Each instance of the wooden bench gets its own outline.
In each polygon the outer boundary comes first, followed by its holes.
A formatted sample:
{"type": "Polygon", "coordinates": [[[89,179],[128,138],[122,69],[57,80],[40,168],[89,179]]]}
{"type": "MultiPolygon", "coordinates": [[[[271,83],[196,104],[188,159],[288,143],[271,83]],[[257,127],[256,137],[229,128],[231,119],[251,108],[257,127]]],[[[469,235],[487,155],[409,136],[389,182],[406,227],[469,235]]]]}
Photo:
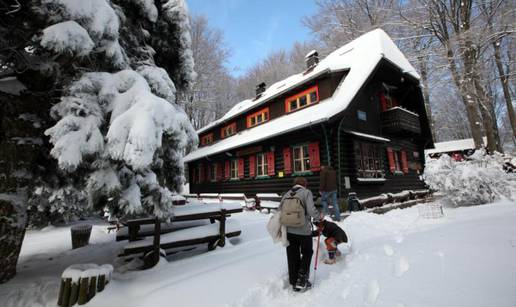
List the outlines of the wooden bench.
{"type": "MultiPolygon", "coordinates": [[[[241,234],[240,226],[237,221],[231,220],[226,221],[224,217],[220,222],[218,221],[213,224],[175,231],[161,236],[160,248],[164,250],[175,248],[208,243],[208,250],[213,250],[218,246],[222,247],[225,246],[225,238],[235,237],[241,234]]],[[[125,246],[122,255],[124,256],[133,254],[146,253],[153,250],[154,246],[153,238],[145,238],[147,239],[131,242],[125,246]]]]}
{"type": "Polygon", "coordinates": [[[271,210],[277,210],[280,202],[281,202],[282,196],[279,195],[274,193],[259,193],[257,194],[256,195],[257,201],[257,205],[258,209],[267,209],[267,210],[270,215],[271,210]]]}
{"type": "Polygon", "coordinates": [[[188,199],[194,199],[202,202],[211,203],[215,202],[234,201],[242,201],[242,207],[251,209],[255,207],[257,201],[253,198],[249,198],[243,193],[204,193],[202,194],[188,194],[182,195],[188,199]]]}

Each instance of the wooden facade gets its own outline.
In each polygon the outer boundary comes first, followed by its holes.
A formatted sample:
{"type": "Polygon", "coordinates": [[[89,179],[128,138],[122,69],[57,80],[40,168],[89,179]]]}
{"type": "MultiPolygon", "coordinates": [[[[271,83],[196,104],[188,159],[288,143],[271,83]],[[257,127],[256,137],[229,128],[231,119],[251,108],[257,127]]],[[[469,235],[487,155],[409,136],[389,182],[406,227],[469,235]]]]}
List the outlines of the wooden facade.
{"type": "MultiPolygon", "coordinates": [[[[321,165],[330,165],[337,170],[339,186],[339,197],[347,197],[349,192],[356,192],[360,199],[388,192],[422,189],[425,185],[420,179],[424,166],[424,149],[432,146],[432,138],[418,80],[405,73],[386,59],[380,61],[373,72],[345,110],[322,123],[311,125],[239,148],[229,150],[188,162],[188,175],[191,193],[245,193],[248,197],[260,193],[283,193],[289,189],[295,176],[307,177],[310,189],[316,194],[319,188],[319,173],[321,165]],[[298,158],[308,153],[308,161],[303,164],[298,158]],[[386,94],[391,105],[386,109],[385,102],[386,94]],[[268,168],[266,172],[262,167],[266,161],[268,168]]],[[[323,74],[316,79],[300,85],[262,105],[241,114],[234,120],[237,132],[248,128],[246,124],[247,116],[268,107],[269,122],[281,116],[287,116],[286,99],[316,86],[318,91],[318,103],[339,103],[325,98],[331,97],[348,72],[344,72],[323,74]]],[[[202,132],[200,138],[212,133],[215,144],[221,136],[220,128],[232,124],[231,120],[202,132]]]]}

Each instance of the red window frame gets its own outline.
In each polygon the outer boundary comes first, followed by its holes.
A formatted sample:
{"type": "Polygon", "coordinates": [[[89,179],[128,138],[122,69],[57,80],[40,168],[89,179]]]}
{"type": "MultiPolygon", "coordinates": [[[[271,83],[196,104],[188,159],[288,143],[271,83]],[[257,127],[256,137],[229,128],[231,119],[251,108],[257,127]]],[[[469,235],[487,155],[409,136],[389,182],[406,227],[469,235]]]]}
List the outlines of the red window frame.
{"type": "Polygon", "coordinates": [[[221,128],[220,134],[221,138],[222,139],[233,135],[236,134],[236,122],[234,122],[221,128]],[[232,130],[232,133],[230,134],[227,133],[228,129],[229,128],[233,129],[232,130]]]}
{"type": "Polygon", "coordinates": [[[208,145],[213,143],[213,133],[209,133],[201,137],[201,145],[203,146],[208,145]]]}
{"type": "Polygon", "coordinates": [[[270,117],[269,106],[247,116],[246,122],[247,126],[247,128],[249,128],[257,126],[268,121],[270,117]],[[262,114],[264,118],[259,124],[257,120],[255,120],[255,124],[251,124],[252,117],[253,118],[257,118],[258,116],[262,116],[262,114]],[[266,116],[264,115],[266,112],[266,116]]]}
{"type": "Polygon", "coordinates": [[[296,111],[318,103],[320,99],[319,95],[318,86],[319,85],[315,85],[301,92],[291,96],[285,99],[285,113],[289,113],[294,112],[296,111]],[[303,106],[297,108],[293,110],[290,109],[290,102],[304,96],[308,96],[309,98],[309,94],[314,91],[315,90],[317,98],[315,102],[310,101],[309,102],[307,97],[307,104],[303,106]]]}

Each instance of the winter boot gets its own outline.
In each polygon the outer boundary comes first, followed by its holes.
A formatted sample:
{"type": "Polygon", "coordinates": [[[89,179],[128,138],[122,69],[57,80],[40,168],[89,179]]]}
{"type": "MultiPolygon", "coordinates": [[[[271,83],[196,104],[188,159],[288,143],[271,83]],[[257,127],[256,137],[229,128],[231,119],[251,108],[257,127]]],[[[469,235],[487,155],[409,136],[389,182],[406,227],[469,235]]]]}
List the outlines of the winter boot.
{"type": "Polygon", "coordinates": [[[335,258],[328,258],[326,259],[325,259],[322,261],[326,264],[335,264],[336,261],[335,258]]]}
{"type": "Polygon", "coordinates": [[[299,273],[297,281],[295,286],[294,287],[294,291],[302,292],[306,291],[308,284],[311,288],[311,285],[308,280],[308,276],[307,274],[299,273]]]}

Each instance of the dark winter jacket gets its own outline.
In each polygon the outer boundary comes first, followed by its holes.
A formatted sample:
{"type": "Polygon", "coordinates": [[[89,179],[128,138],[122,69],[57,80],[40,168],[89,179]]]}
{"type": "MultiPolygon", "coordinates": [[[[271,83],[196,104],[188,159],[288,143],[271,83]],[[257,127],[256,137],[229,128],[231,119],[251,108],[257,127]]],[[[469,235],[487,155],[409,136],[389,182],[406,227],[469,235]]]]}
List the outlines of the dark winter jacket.
{"type": "Polygon", "coordinates": [[[319,223],[318,222],[318,227],[323,235],[328,238],[334,238],[337,242],[342,243],[348,242],[348,239],[346,234],[342,228],[341,228],[336,224],[332,222],[325,220],[324,220],[319,223]]]}
{"type": "Polygon", "coordinates": [[[324,167],[321,169],[320,176],[320,186],[319,190],[322,192],[326,192],[335,191],[337,190],[337,181],[336,172],[333,168],[329,167],[324,167]]]}
{"type": "MultiPolygon", "coordinates": [[[[300,185],[296,185],[283,196],[282,200],[287,197],[291,191],[295,191],[295,196],[299,198],[305,207],[305,215],[306,221],[304,225],[300,227],[287,227],[287,233],[290,233],[300,235],[305,235],[310,236],[312,232],[312,227],[311,218],[314,218],[315,222],[319,220],[320,214],[318,210],[315,207],[313,200],[313,195],[311,191],[307,189],[300,185]]],[[[281,210],[282,202],[277,209],[281,210]]]]}

